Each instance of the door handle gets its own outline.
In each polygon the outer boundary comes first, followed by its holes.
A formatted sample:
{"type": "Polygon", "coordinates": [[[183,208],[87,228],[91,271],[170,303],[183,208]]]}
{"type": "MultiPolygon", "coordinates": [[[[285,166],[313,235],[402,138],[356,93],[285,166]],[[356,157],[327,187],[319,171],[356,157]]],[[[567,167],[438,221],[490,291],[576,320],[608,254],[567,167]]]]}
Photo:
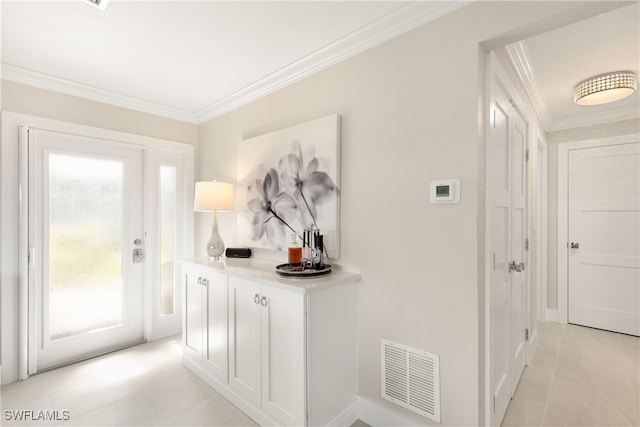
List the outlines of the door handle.
{"type": "Polygon", "coordinates": [[[508,268],[508,272],[513,272],[513,271],[517,272],[521,272],[525,270],[525,263],[523,262],[517,264],[515,263],[517,262],[513,261],[509,263],[508,268]]]}
{"type": "Polygon", "coordinates": [[[142,263],[142,262],[144,258],[144,253],[142,249],[133,249],[133,263],[142,263]]]}
{"type": "Polygon", "coordinates": [[[570,248],[573,249],[579,249],[579,244],[577,241],[576,243],[572,242],[570,244],[570,248]]]}

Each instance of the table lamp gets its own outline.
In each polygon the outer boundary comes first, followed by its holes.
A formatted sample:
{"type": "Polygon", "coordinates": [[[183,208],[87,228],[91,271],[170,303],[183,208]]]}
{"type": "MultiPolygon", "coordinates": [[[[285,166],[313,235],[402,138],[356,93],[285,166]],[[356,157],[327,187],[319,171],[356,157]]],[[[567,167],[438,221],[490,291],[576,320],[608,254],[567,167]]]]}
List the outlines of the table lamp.
{"type": "Polygon", "coordinates": [[[233,210],[233,185],[229,183],[214,181],[195,182],[195,189],[194,212],[212,212],[212,221],[211,234],[207,244],[207,253],[210,258],[215,259],[221,259],[225,249],[224,243],[218,231],[218,225],[217,212],[222,211],[229,211],[233,210]]]}

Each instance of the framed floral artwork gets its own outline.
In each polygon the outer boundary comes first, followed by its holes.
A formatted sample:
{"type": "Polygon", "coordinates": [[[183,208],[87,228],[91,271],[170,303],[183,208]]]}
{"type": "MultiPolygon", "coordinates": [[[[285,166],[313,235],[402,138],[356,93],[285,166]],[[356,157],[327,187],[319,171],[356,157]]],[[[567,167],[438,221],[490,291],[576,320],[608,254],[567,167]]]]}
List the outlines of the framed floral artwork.
{"type": "Polygon", "coordinates": [[[253,247],[286,250],[290,244],[292,234],[301,235],[304,229],[312,225],[323,234],[326,253],[329,257],[335,259],[339,257],[339,234],[340,184],[339,180],[340,126],[340,115],[334,114],[322,118],[241,141],[238,147],[238,174],[237,197],[238,222],[237,226],[238,240],[240,244],[253,247]]]}

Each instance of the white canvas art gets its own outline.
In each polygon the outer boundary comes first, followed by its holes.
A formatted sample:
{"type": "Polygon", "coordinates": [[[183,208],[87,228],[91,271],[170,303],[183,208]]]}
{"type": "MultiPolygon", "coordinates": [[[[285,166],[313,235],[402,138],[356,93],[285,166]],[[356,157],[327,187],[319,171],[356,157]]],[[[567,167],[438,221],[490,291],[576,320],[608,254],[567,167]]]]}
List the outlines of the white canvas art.
{"type": "Polygon", "coordinates": [[[237,195],[238,223],[237,231],[239,243],[247,246],[280,250],[286,250],[290,244],[292,233],[302,235],[303,230],[313,225],[324,235],[324,242],[327,255],[334,259],[339,257],[339,210],[340,192],[339,188],[340,116],[335,114],[329,116],[241,141],[238,150],[238,178],[237,195]]]}

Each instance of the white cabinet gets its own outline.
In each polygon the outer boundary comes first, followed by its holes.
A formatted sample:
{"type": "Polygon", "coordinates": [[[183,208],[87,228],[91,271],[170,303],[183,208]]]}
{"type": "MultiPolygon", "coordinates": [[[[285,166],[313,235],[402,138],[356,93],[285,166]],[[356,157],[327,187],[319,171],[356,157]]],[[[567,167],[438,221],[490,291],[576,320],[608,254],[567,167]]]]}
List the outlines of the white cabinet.
{"type": "Polygon", "coordinates": [[[327,425],[339,421],[339,416],[355,402],[357,374],[356,353],[356,283],[361,277],[355,273],[334,273],[324,278],[295,280],[276,277],[273,265],[255,260],[228,260],[224,263],[211,263],[195,260],[183,262],[185,302],[185,322],[183,326],[184,364],[259,424],[292,426],[327,425]]]}
{"type": "Polygon", "coordinates": [[[229,349],[230,369],[229,384],[231,388],[253,402],[283,425],[303,425],[305,410],[305,368],[304,364],[305,324],[304,295],[280,289],[237,277],[229,277],[229,349]]]}
{"type": "Polygon", "coordinates": [[[260,283],[235,277],[229,277],[229,355],[230,367],[229,384],[232,389],[255,404],[260,406],[261,400],[261,366],[260,362],[261,348],[260,313],[260,283]]]}
{"type": "Polygon", "coordinates": [[[188,265],[183,266],[185,302],[183,329],[183,340],[184,356],[200,366],[210,375],[223,382],[227,382],[228,370],[228,348],[227,333],[228,329],[227,280],[227,275],[214,270],[188,265]]]}

